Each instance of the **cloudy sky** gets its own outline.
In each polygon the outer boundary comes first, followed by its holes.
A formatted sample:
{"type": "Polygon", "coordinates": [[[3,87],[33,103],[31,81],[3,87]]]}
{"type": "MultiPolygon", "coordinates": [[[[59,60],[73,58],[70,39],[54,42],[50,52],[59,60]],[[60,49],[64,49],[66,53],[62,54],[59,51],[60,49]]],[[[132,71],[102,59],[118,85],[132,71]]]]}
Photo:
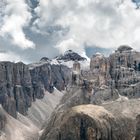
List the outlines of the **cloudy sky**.
{"type": "MultiPolygon", "coordinates": [[[[96,50],[100,50],[111,51],[115,49],[119,46],[125,44],[132,46],[135,50],[140,50],[140,9],[136,9],[136,3],[131,0],[0,0],[0,61],[4,60],[17,61],[23,61],[26,63],[28,63],[39,60],[41,57],[46,56],[52,58],[57,55],[65,52],[66,50],[71,49],[84,55],[86,52],[90,52],[96,50]]],[[[140,1],[140,0],[132,0],[135,1],[140,1]]]]}

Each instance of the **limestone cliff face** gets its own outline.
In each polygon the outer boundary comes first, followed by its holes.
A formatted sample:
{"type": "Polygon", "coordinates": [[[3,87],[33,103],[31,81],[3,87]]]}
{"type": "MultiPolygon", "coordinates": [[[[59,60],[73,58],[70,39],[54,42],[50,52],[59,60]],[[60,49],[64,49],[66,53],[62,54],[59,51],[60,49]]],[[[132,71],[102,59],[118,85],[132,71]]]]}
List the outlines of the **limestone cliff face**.
{"type": "Polygon", "coordinates": [[[140,92],[140,52],[138,52],[134,51],[131,47],[127,46],[120,46],[116,51],[107,58],[100,54],[93,55],[93,56],[91,59],[90,66],[90,70],[87,77],[88,77],[96,82],[96,86],[100,87],[104,85],[108,86],[110,89],[114,89],[118,90],[119,94],[131,98],[135,98],[140,97],[139,90],[140,92]]]}
{"type": "Polygon", "coordinates": [[[50,92],[53,92],[53,88],[56,87],[59,91],[64,90],[70,81],[71,79],[71,70],[67,67],[63,65],[52,65],[49,63],[43,63],[40,65],[35,66],[31,65],[28,67],[30,67],[30,71],[32,79],[32,83],[34,91],[35,92],[37,97],[40,98],[44,97],[43,96],[43,89],[44,89],[50,92]],[[41,94],[39,92],[41,88],[41,91],[42,89],[41,94]],[[39,93],[39,96],[38,94],[39,93]]]}
{"type": "Polygon", "coordinates": [[[1,135],[1,131],[5,128],[6,122],[6,120],[7,122],[6,117],[0,104],[0,137],[1,135]]]}
{"type": "Polygon", "coordinates": [[[25,64],[21,63],[17,63],[5,62],[1,62],[0,65],[0,102],[5,110],[11,115],[15,117],[16,119],[16,111],[17,111],[25,115],[28,107],[31,106],[32,98],[33,94],[32,90],[32,86],[30,73],[28,68],[25,64]]]}
{"type": "Polygon", "coordinates": [[[92,56],[90,63],[90,69],[89,73],[90,77],[91,80],[95,80],[94,81],[96,88],[97,86],[100,87],[104,85],[108,85],[108,81],[110,80],[110,73],[109,75],[110,66],[109,59],[105,57],[101,54],[97,53],[97,54],[92,56]]]}
{"type": "Polygon", "coordinates": [[[26,115],[29,107],[30,107],[33,101],[37,98],[39,99],[44,97],[44,91],[47,90],[50,92],[53,92],[53,88],[55,87],[60,90],[64,90],[66,86],[69,82],[71,76],[70,71],[71,73],[70,69],[64,66],[60,65],[50,65],[49,63],[41,64],[32,68],[29,66],[21,62],[17,63],[7,62],[0,62],[0,103],[7,112],[15,118],[17,117],[17,112],[22,113],[20,114],[26,115]]]}
{"type": "Polygon", "coordinates": [[[139,87],[140,83],[140,53],[133,50],[132,49],[131,47],[126,46],[122,46],[117,49],[116,52],[109,56],[110,64],[110,73],[111,77],[114,82],[115,88],[118,89],[119,93],[122,95],[128,96],[129,98],[133,98],[140,97],[139,91],[140,89],[139,87]]]}

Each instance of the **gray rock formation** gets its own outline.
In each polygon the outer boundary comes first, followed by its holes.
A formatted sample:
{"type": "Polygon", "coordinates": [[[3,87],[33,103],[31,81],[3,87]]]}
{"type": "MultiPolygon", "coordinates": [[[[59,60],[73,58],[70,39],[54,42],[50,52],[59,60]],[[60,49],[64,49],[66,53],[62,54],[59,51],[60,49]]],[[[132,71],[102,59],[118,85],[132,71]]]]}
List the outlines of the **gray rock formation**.
{"type": "Polygon", "coordinates": [[[133,98],[140,97],[139,91],[140,89],[139,87],[140,83],[140,53],[133,50],[132,49],[131,47],[126,46],[122,46],[117,49],[119,50],[115,50],[117,51],[111,55],[110,55],[109,59],[110,63],[110,73],[112,80],[114,80],[116,90],[117,88],[119,92],[122,95],[124,95],[130,98],[133,98]]]}
{"type": "Polygon", "coordinates": [[[125,119],[125,121],[128,123],[124,123],[124,119],[125,118],[117,118],[111,114],[106,110],[102,107],[91,105],[80,105],[82,106],[77,106],[72,108],[65,111],[60,114],[57,114],[53,116],[40,140],[90,140],[132,140],[133,136],[131,135],[133,130],[133,125],[131,121],[125,119]]]}
{"type": "Polygon", "coordinates": [[[91,102],[89,103],[97,104],[101,104],[105,101],[115,100],[119,98],[119,92],[115,88],[115,84],[113,79],[111,79],[110,70],[110,63],[109,58],[104,57],[102,54],[98,53],[97,54],[92,56],[90,63],[90,70],[88,71],[81,71],[81,79],[84,81],[83,79],[88,79],[85,81],[92,81],[92,87],[93,87],[91,99],[90,98],[91,102]]]}
{"type": "Polygon", "coordinates": [[[59,91],[64,90],[70,81],[71,79],[71,70],[67,67],[63,65],[52,65],[49,63],[39,63],[37,64],[33,64],[29,65],[31,75],[32,79],[32,83],[35,94],[37,97],[38,98],[42,98],[43,96],[43,91],[44,89],[50,91],[48,92],[53,92],[53,88],[56,87],[59,91]]]}
{"type": "MultiPolygon", "coordinates": [[[[135,108],[140,105],[138,100],[129,102],[128,98],[124,97],[124,95],[130,98],[135,98],[139,97],[139,79],[138,81],[140,75],[139,70],[139,65],[140,53],[133,51],[131,47],[125,46],[121,46],[117,51],[108,58],[105,58],[102,54],[97,54],[92,57],[89,71],[80,71],[79,63],[74,63],[72,79],[73,83],[70,88],[64,96],[61,101],[61,103],[56,109],[52,115],[42,136],[39,140],[45,140],[50,139],[55,140],[63,140],[67,139],[74,140],[95,140],[93,139],[106,140],[108,139],[113,140],[132,140],[135,136],[135,119],[136,115],[140,110],[135,108]],[[108,113],[103,118],[98,116],[99,114],[104,116],[101,110],[97,114],[97,109],[92,109],[91,105],[84,105],[89,103],[101,105],[110,111],[112,118],[108,117],[108,113]],[[93,118],[97,116],[100,118],[93,118]],[[103,124],[105,118],[106,122],[103,124]],[[83,106],[78,106],[76,105],[81,105],[83,106]],[[105,129],[103,128],[105,124],[105,129]],[[100,121],[103,123],[102,125],[100,121]]],[[[137,116],[137,123],[136,140],[140,139],[139,138],[139,119],[137,116]]]]}
{"type": "Polygon", "coordinates": [[[140,115],[138,115],[136,119],[136,133],[135,140],[140,140],[140,115]]]}
{"type": "Polygon", "coordinates": [[[52,93],[55,86],[59,91],[64,90],[67,85],[70,81],[71,77],[71,70],[65,66],[61,65],[52,65],[49,63],[39,62],[39,64],[35,66],[33,64],[28,66],[21,62],[17,63],[7,62],[0,62],[0,103],[7,112],[15,118],[17,117],[17,112],[22,113],[20,114],[26,115],[27,113],[28,108],[31,107],[32,102],[35,101],[36,98],[40,99],[44,97],[44,91],[47,90],[52,93]]]}
{"type": "Polygon", "coordinates": [[[116,51],[107,58],[105,57],[101,54],[97,54],[92,56],[90,64],[90,72],[89,70],[85,76],[84,71],[82,76],[88,79],[93,80],[95,84],[95,88],[93,89],[100,89],[100,87],[104,86],[104,85],[109,87],[111,90],[114,89],[118,90],[118,93],[121,95],[126,96],[130,98],[135,98],[140,97],[139,90],[140,92],[140,52],[138,52],[134,51],[131,47],[127,46],[120,46],[116,51]]]}
{"type": "MultiPolygon", "coordinates": [[[[98,111],[98,107],[92,108],[92,105],[85,105],[91,103],[92,96],[93,83],[89,81],[83,81],[83,85],[72,85],[70,89],[67,92],[62,99],[60,104],[55,110],[50,118],[40,139],[41,140],[64,140],[68,139],[73,140],[91,140],[98,139],[103,140],[107,139],[114,140],[132,140],[132,139],[135,135],[135,122],[134,117],[129,117],[128,113],[126,116],[122,114],[118,111],[114,113],[112,110],[115,109],[116,106],[110,105],[109,107],[105,106],[107,110],[111,111],[111,114],[112,118],[108,118],[108,114],[105,115],[106,117],[93,118],[96,116],[96,112],[99,116],[99,114],[104,116],[102,112],[98,111]],[[77,107],[78,105],[82,105],[82,107],[77,107]],[[78,108],[75,110],[73,112],[73,108],[78,108]],[[113,109],[108,108],[111,106],[113,109]],[[103,124],[100,123],[101,120],[103,124]],[[90,129],[92,131],[87,131],[90,129]],[[121,115],[116,115],[116,114],[120,114],[121,115]],[[98,130],[99,131],[94,131],[94,130],[98,130]],[[108,119],[105,118],[107,117],[108,119]],[[82,125],[81,123],[82,120],[82,125]],[[105,121],[106,123],[103,122],[105,121]]],[[[101,100],[105,100],[110,101],[110,96],[109,98],[106,94],[101,98],[105,98],[101,100]]],[[[101,96],[108,91],[104,91],[105,89],[102,90],[105,92],[100,91],[100,96],[101,96]]],[[[125,107],[120,109],[124,109],[123,112],[125,111],[125,107]]],[[[101,104],[103,103],[98,103],[101,104]]]]}
{"type": "Polygon", "coordinates": [[[71,50],[69,50],[65,52],[65,54],[57,57],[57,61],[58,60],[62,61],[60,60],[69,61],[83,61],[87,59],[81,56],[77,53],[76,53],[71,50]]]}
{"type": "Polygon", "coordinates": [[[133,49],[131,47],[126,45],[123,45],[119,47],[118,50],[120,52],[127,51],[131,51],[133,49]]]}
{"type": "Polygon", "coordinates": [[[39,60],[42,62],[50,62],[51,60],[50,59],[46,57],[43,57],[39,60]]]}
{"type": "Polygon", "coordinates": [[[16,111],[17,111],[25,115],[28,108],[29,107],[31,106],[32,98],[32,94],[33,94],[32,90],[32,86],[30,73],[28,67],[24,64],[20,62],[15,64],[10,62],[1,62],[0,65],[0,102],[5,110],[11,115],[15,117],[16,119],[16,111]]]}
{"type": "Polygon", "coordinates": [[[1,131],[5,128],[6,122],[7,121],[6,118],[5,113],[4,115],[3,110],[0,104],[0,134],[1,136],[1,131]]]}
{"type": "MultiPolygon", "coordinates": [[[[135,109],[137,105],[139,109],[139,105],[137,98],[140,97],[140,53],[135,51],[130,46],[121,46],[112,54],[107,58],[100,54],[94,55],[91,59],[90,66],[90,70],[82,70],[79,61],[84,61],[85,59],[76,53],[69,51],[62,56],[56,58],[56,62],[44,57],[37,63],[26,65],[22,63],[0,62],[0,103],[7,112],[15,118],[17,117],[17,112],[27,116],[28,109],[36,99],[42,99],[46,90],[52,93],[56,87],[60,91],[64,90],[67,92],[62,99],[60,104],[53,113],[41,138],[41,140],[50,139],[55,140],[92,140],[96,139],[101,140],[131,140],[135,135],[135,118],[139,110],[135,109]],[[59,63],[60,62],[74,61],[73,71],[69,68],[59,63]],[[128,98],[136,98],[136,102],[132,102],[128,102],[128,98]],[[85,104],[93,104],[100,105],[106,108],[106,111],[104,108],[85,104]]],[[[5,127],[5,118],[3,114],[0,114],[0,130],[5,127]]],[[[42,118],[41,123],[46,119],[39,114],[38,104],[37,106],[37,112],[30,118],[42,118]]],[[[139,116],[137,117],[136,136],[136,140],[139,140],[139,116]]],[[[44,109],[42,109],[43,113],[44,109]]]]}
{"type": "Polygon", "coordinates": [[[98,81],[98,86],[106,85],[107,84],[107,80],[111,79],[110,78],[109,69],[110,71],[110,66],[108,58],[105,57],[101,54],[97,53],[97,54],[92,56],[90,63],[90,71],[91,71],[93,76],[91,77],[93,81],[93,79],[99,80],[98,81]]]}

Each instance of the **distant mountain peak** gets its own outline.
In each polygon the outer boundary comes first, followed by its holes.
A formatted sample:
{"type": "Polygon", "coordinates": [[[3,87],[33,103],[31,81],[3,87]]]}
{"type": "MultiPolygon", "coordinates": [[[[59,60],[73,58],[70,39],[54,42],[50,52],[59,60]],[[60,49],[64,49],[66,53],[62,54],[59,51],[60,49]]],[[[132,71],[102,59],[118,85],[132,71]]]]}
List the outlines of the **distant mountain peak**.
{"type": "Polygon", "coordinates": [[[42,61],[45,62],[45,61],[49,62],[51,60],[47,57],[43,57],[39,60],[42,62],[42,61]]]}
{"type": "Polygon", "coordinates": [[[86,58],[81,56],[81,55],[77,53],[72,50],[69,50],[65,52],[64,55],[61,55],[57,57],[57,60],[72,61],[81,61],[88,60],[86,58]]]}
{"type": "Polygon", "coordinates": [[[65,55],[72,53],[76,53],[72,50],[68,50],[66,51],[65,51],[64,55],[65,55]]]}
{"type": "Polygon", "coordinates": [[[127,45],[122,45],[116,50],[120,52],[128,51],[132,51],[134,49],[127,45]]]}

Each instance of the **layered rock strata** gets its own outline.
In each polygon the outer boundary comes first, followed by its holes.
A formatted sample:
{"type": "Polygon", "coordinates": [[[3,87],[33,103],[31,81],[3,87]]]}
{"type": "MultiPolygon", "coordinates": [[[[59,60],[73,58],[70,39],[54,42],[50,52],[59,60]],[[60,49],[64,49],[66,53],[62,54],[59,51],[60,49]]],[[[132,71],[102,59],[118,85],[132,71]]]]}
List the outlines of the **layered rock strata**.
{"type": "Polygon", "coordinates": [[[71,70],[65,66],[61,65],[51,65],[48,63],[42,63],[42,62],[38,65],[33,67],[33,64],[28,66],[21,62],[17,63],[7,62],[0,62],[0,103],[7,112],[15,118],[17,117],[17,112],[22,113],[20,114],[26,115],[29,107],[31,107],[32,102],[36,100],[36,98],[39,99],[43,98],[45,90],[48,90],[49,92],[53,92],[54,88],[55,87],[60,90],[64,90],[67,85],[68,84],[71,77],[71,70]]]}

